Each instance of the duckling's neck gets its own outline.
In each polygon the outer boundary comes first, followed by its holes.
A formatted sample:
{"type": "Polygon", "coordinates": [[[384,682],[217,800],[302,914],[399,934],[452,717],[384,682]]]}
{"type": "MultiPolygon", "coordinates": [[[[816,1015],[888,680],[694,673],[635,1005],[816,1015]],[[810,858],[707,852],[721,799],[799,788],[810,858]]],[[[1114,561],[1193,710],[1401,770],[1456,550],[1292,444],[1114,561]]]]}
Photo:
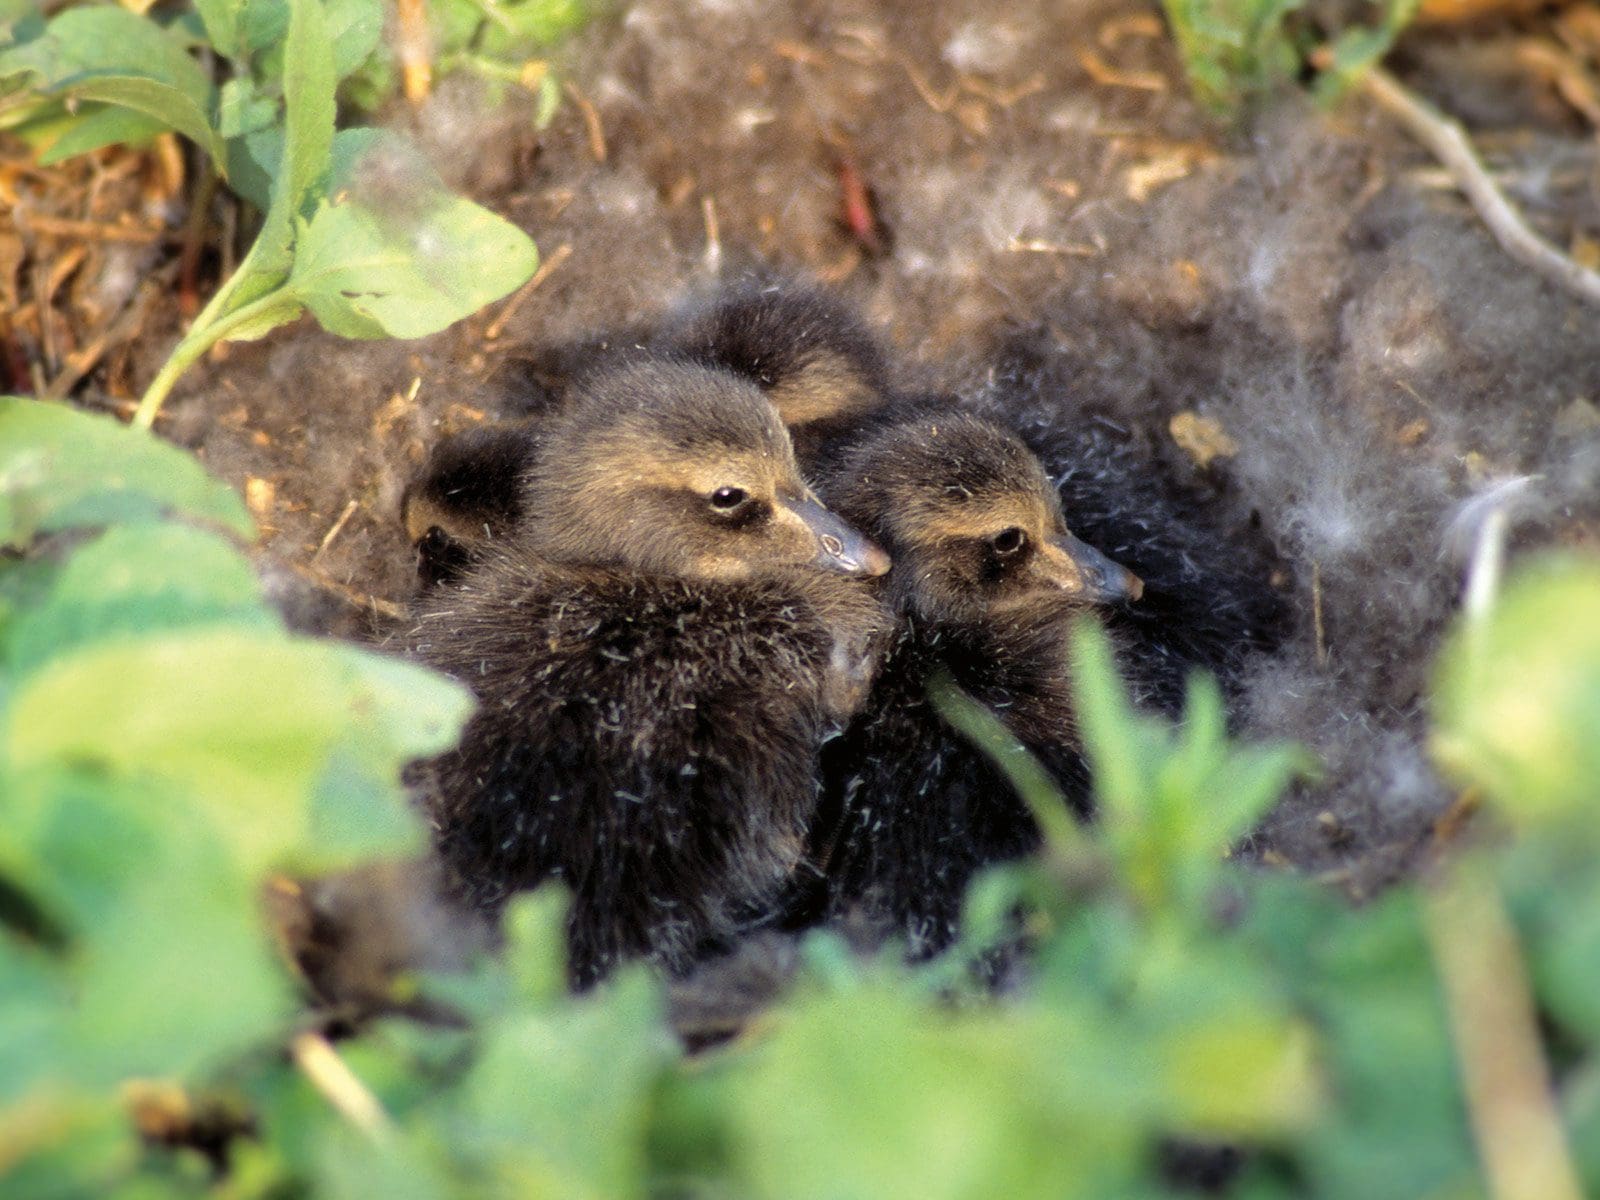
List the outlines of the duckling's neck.
{"type": "Polygon", "coordinates": [[[994,711],[1017,737],[1033,746],[1077,745],[1071,691],[1070,628],[1077,610],[1064,606],[1009,613],[1005,619],[922,621],[910,618],[911,635],[932,671],[942,667],[965,692],[994,711]]]}

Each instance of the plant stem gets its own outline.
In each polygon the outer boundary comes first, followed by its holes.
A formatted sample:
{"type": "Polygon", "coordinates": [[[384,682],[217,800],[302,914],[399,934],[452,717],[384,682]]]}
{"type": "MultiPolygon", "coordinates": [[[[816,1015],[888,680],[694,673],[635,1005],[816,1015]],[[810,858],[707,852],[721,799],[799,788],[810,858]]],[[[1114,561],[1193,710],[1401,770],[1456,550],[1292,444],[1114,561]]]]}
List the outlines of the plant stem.
{"type": "Polygon", "coordinates": [[[1087,839],[1050,774],[993,712],[961,690],[947,672],[940,670],[929,682],[928,699],[940,717],[973,743],[1003,772],[1041,829],[1045,844],[1064,862],[1082,862],[1092,855],[1087,839]]]}
{"type": "Polygon", "coordinates": [[[1543,1051],[1523,952],[1514,926],[1492,877],[1469,862],[1459,864],[1441,881],[1423,890],[1424,927],[1437,967],[1447,1011],[1460,1062],[1468,1109],[1490,1195],[1496,1200],[1579,1200],[1583,1195],[1551,1084],[1550,1070],[1543,1051]]]}
{"type": "Polygon", "coordinates": [[[166,397],[180,376],[214,345],[225,339],[234,331],[261,318],[275,308],[283,308],[288,315],[297,307],[297,303],[285,288],[278,288],[222,317],[208,320],[208,315],[216,305],[209,305],[178,345],[146,390],[133,417],[133,425],[147,430],[151,427],[166,397]]]}

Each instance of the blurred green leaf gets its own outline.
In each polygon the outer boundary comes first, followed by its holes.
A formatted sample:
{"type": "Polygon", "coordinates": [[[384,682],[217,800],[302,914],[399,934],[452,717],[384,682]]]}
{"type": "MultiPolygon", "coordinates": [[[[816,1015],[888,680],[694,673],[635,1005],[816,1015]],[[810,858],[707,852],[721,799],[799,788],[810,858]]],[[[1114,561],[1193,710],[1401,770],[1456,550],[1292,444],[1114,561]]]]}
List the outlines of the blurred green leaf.
{"type": "Polygon", "coordinates": [[[531,239],[503,219],[445,189],[430,166],[402,140],[375,137],[351,169],[347,191],[322,203],[300,233],[289,288],[327,330],[351,338],[418,337],[436,332],[516,288],[532,274],[538,259],[531,239]]]}
{"type": "Polygon", "coordinates": [[[249,0],[193,0],[193,6],[202,21],[210,45],[221,54],[231,58],[238,59],[246,57],[247,52],[241,40],[239,28],[242,12],[247,6],[249,0]]]}
{"type": "Polygon", "coordinates": [[[380,44],[384,26],[384,7],[380,0],[325,0],[327,31],[333,50],[333,71],[336,80],[341,80],[360,67],[380,44]]]}
{"type": "Polygon", "coordinates": [[[209,476],[192,456],[142,430],[124,426],[112,418],[86,413],[66,405],[13,397],[0,397],[0,546],[24,546],[35,534],[119,522],[148,521],[173,511],[217,523],[244,537],[254,536],[254,527],[237,492],[209,476]]]}
{"type": "Polygon", "coordinates": [[[756,1195],[776,1197],[913,1196],[931,1199],[963,1197],[1090,1197],[1123,1193],[1136,1175],[1144,1132],[1116,1096],[1088,1097],[1081,1057],[1097,1051],[1079,1041],[1088,1032],[1061,1012],[934,1013],[905,991],[880,984],[856,993],[809,996],[793,1004],[772,1036],[732,1073],[729,1112],[737,1162],[756,1195]]]}
{"type": "Polygon", "coordinates": [[[1550,558],[1527,566],[1509,582],[1500,601],[1480,626],[1466,623],[1457,629],[1441,656],[1434,689],[1435,732],[1432,749],[1442,768],[1461,784],[1480,786],[1518,825],[1537,826],[1550,821],[1594,846],[1600,772],[1600,619],[1600,562],[1572,555],[1550,558]]]}
{"type": "Polygon", "coordinates": [[[222,144],[209,119],[216,99],[210,79],[179,41],[154,22],[112,4],[69,8],[53,18],[40,36],[0,51],[0,80],[22,78],[38,93],[114,104],[146,115],[185,135],[221,162],[222,144]]]}
{"type": "Polygon", "coordinates": [[[249,563],[228,541],[203,531],[171,524],[115,528],[75,552],[55,576],[49,596],[22,614],[0,637],[0,660],[20,675],[58,655],[103,638],[136,635],[222,621],[276,629],[278,621],[264,606],[260,589],[249,563]]]}
{"type": "Polygon", "coordinates": [[[154,784],[133,785],[75,767],[10,770],[5,781],[0,869],[37,893],[68,927],[72,1004],[51,1010],[53,1052],[45,1076],[75,1087],[104,1087],[132,1074],[184,1074],[241,1050],[288,1015],[285,983],[260,923],[255,893],[261,875],[243,870],[226,831],[186,793],[154,784]]]}
{"type": "Polygon", "coordinates": [[[86,104],[70,117],[69,121],[39,154],[40,166],[51,166],[68,158],[113,144],[138,145],[166,129],[165,123],[144,113],[120,106],[86,104]]]}
{"type": "Polygon", "coordinates": [[[643,1194],[645,1144],[650,1097],[674,1049],[661,1030],[659,988],[640,967],[628,969],[587,996],[542,1013],[517,1013],[497,1020],[487,1032],[480,1055],[465,1083],[454,1144],[474,1158],[505,1194],[616,1199],[643,1194]]]}
{"type": "Polygon", "coordinates": [[[1135,713],[1123,692],[1105,633],[1093,622],[1081,621],[1073,632],[1074,687],[1080,728],[1101,812],[1104,841],[1124,885],[1152,911],[1193,916],[1202,913],[1205,897],[1232,842],[1254,827],[1295,776],[1308,772],[1311,762],[1301,749],[1285,744],[1235,745],[1227,738],[1221,693],[1213,680],[1191,680],[1183,721],[1175,731],[1164,720],[1135,713]]]}
{"type": "MultiPolygon", "coordinates": [[[[272,127],[279,116],[279,99],[247,76],[225,81],[219,92],[218,127],[220,135],[229,141],[227,160],[230,186],[238,190],[239,184],[231,177],[237,153],[233,146],[234,140],[272,127]]],[[[255,202],[256,197],[247,194],[246,198],[255,202]]],[[[258,205],[264,210],[267,202],[258,205]]],[[[276,165],[277,155],[271,161],[276,165]]]]}
{"type": "Polygon", "coordinates": [[[567,987],[566,942],[566,920],[571,894],[557,885],[546,885],[533,892],[516,897],[508,906],[505,918],[505,960],[515,995],[528,1005],[539,1006],[556,1002],[565,995],[567,987]]]}
{"type": "Polygon", "coordinates": [[[1294,1152],[1304,1174],[1315,1181],[1315,1196],[1359,1196],[1382,1200],[1455,1193],[1475,1171],[1475,1159],[1442,997],[1433,970],[1416,897],[1400,890],[1354,913],[1343,900],[1294,880],[1258,880],[1245,932],[1274,963],[1279,977],[1322,1036],[1322,1057],[1338,1109],[1306,1130],[1294,1152]]]}
{"type": "Polygon", "coordinates": [[[90,764],[121,779],[160,779],[188,789],[227,819],[232,844],[248,869],[336,867],[356,854],[403,853],[414,848],[417,831],[395,780],[401,764],[450,746],[471,703],[461,687],[421,668],[356,650],[259,630],[219,628],[88,647],[49,663],[24,681],[13,697],[0,738],[0,752],[20,769],[57,763],[90,764]],[[358,820],[317,785],[343,754],[353,753],[390,783],[362,800],[383,802],[358,820]]]}
{"type": "Polygon", "coordinates": [[[1287,16],[1301,7],[1302,0],[1163,0],[1163,6],[1195,93],[1203,103],[1219,111],[1236,107],[1245,97],[1292,80],[1300,59],[1284,25],[1287,16]]]}
{"type": "Polygon", "coordinates": [[[1379,63],[1417,14],[1422,0],[1376,0],[1378,21],[1375,25],[1353,25],[1340,30],[1331,43],[1328,65],[1318,81],[1318,92],[1325,97],[1334,96],[1354,85],[1365,71],[1379,63]]]}

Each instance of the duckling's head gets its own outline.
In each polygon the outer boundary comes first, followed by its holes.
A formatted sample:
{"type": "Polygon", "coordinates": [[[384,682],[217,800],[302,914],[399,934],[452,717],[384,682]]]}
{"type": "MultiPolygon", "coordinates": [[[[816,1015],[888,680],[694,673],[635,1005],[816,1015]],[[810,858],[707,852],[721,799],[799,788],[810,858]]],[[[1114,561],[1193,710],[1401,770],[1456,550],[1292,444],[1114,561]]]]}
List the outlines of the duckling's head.
{"type": "Polygon", "coordinates": [[[894,559],[893,589],[911,611],[930,619],[978,620],[1026,612],[1138,599],[1144,587],[1137,576],[1070,534],[1057,496],[1037,458],[1018,437],[991,423],[966,414],[947,411],[892,425],[876,432],[847,456],[829,490],[830,500],[846,518],[881,541],[894,559]]]}
{"type": "Polygon", "coordinates": [[[521,534],[537,555],[556,562],[609,566],[690,579],[725,581],[751,579],[806,565],[849,576],[868,577],[886,573],[890,562],[882,550],[823,506],[803,482],[783,423],[755,385],[728,373],[674,361],[646,359],[591,375],[577,383],[571,400],[541,432],[538,454],[526,477],[521,534]]]}
{"type": "Polygon", "coordinates": [[[883,351],[859,315],[836,298],[798,283],[755,280],[725,291],[712,303],[692,315],[669,341],[695,362],[722,367],[758,384],[790,428],[857,416],[879,406],[890,389],[883,351]]]}

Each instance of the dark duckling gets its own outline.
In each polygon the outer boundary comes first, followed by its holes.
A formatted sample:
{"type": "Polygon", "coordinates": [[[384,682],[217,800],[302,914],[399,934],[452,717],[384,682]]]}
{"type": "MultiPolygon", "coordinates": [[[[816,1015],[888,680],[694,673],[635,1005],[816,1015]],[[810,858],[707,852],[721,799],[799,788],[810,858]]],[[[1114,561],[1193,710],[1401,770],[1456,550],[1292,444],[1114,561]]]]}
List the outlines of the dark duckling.
{"type": "Polygon", "coordinates": [[[459,896],[493,914],[514,891],[557,878],[575,893],[567,926],[574,984],[587,986],[622,958],[645,957],[676,970],[721,945],[771,902],[798,861],[817,800],[816,761],[820,743],[843,725],[865,692],[883,617],[860,580],[888,569],[883,552],[819,504],[802,482],[782,423],[754,385],[724,373],[672,362],[638,362],[588,377],[540,429],[532,459],[522,470],[515,528],[454,582],[426,594],[412,640],[415,654],[473,686],[482,702],[458,749],[426,765],[423,784],[441,855],[459,896]]]}
{"type": "Polygon", "coordinates": [[[755,277],[729,285],[709,299],[690,305],[670,319],[655,343],[671,353],[748,378],[762,389],[789,429],[803,471],[820,472],[864,432],[923,409],[946,406],[948,402],[906,393],[893,384],[889,359],[873,331],[857,311],[834,294],[794,280],[755,277]]]}
{"type": "Polygon", "coordinates": [[[445,439],[434,448],[422,473],[408,486],[402,498],[402,522],[416,550],[419,582],[426,587],[455,580],[491,547],[512,537],[523,515],[523,476],[537,453],[539,421],[532,418],[478,426],[445,439]]]}
{"type": "Polygon", "coordinates": [[[419,580],[426,586],[455,579],[494,543],[505,539],[521,517],[521,477],[536,455],[541,424],[565,407],[590,374],[613,372],[632,362],[674,360],[730,372],[758,385],[787,427],[803,469],[829,457],[836,441],[856,435],[863,422],[879,419],[891,397],[887,360],[870,330],[854,310],[829,293],[796,283],[752,278],[741,281],[670,316],[663,329],[653,334],[641,329],[595,336],[519,359],[504,380],[509,419],[465,431],[441,441],[402,499],[402,520],[417,551],[419,580]]]}
{"type": "Polygon", "coordinates": [[[823,481],[837,508],[886,545],[895,561],[886,586],[899,626],[862,713],[825,753],[826,804],[812,835],[811,858],[825,877],[822,893],[798,891],[790,923],[828,916],[862,918],[881,935],[903,935],[914,958],[935,954],[953,939],[966,885],[984,865],[1025,856],[1039,844],[1037,824],[986,755],[941,720],[928,697],[929,683],[942,675],[994,712],[1052,773],[1081,812],[1087,809],[1086,773],[1074,729],[1067,642],[1072,620],[1107,604],[1137,600],[1144,586],[1136,576],[1069,533],[1055,490],[1034,455],[1016,435],[967,413],[947,412],[885,427],[863,439],[823,481]]]}
{"type": "Polygon", "coordinates": [[[802,468],[827,501],[840,465],[856,448],[891,429],[923,418],[934,429],[941,414],[973,413],[1019,435],[1042,464],[1078,537],[1143,578],[1148,590],[1139,604],[1111,606],[1100,614],[1129,647],[1122,664],[1137,701],[1172,715],[1179,710],[1188,671],[1204,668],[1232,687],[1250,653],[1277,643],[1285,629],[1283,602],[1265,582],[1275,565],[1269,551],[1243,529],[1224,537],[1212,521],[1200,496],[1176,485],[1148,453],[1140,453],[1134,431],[1077,404],[1052,355],[1010,349],[978,397],[970,401],[896,388],[888,357],[861,315],[836,295],[802,283],[756,277],[734,285],[671,320],[661,340],[675,352],[746,376],[762,387],[789,425],[802,468]]]}

